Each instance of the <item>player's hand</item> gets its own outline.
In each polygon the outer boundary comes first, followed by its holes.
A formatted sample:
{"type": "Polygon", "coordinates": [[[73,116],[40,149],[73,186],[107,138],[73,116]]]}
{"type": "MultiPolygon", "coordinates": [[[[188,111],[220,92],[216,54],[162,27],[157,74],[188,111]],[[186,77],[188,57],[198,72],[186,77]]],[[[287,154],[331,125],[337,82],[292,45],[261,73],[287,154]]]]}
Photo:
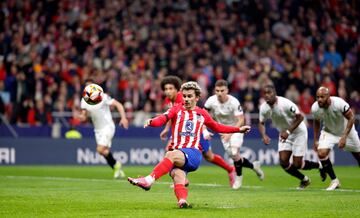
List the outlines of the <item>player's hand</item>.
{"type": "Polygon", "coordinates": [[[317,152],[318,151],[318,147],[319,143],[316,141],[314,141],[313,146],[313,150],[317,152]]]}
{"type": "Polygon", "coordinates": [[[203,133],[203,136],[205,140],[211,140],[213,135],[215,135],[211,132],[210,132],[206,129],[204,129],[202,133],[203,133]]]}
{"type": "Polygon", "coordinates": [[[339,141],[338,143],[338,147],[341,149],[343,149],[345,147],[346,141],[346,136],[342,136],[339,141]]]}
{"type": "Polygon", "coordinates": [[[128,129],[129,125],[128,119],[126,118],[121,118],[120,123],[119,121],[119,125],[126,129],[128,129]]]}
{"type": "Polygon", "coordinates": [[[245,125],[243,126],[242,126],[239,128],[241,133],[248,134],[246,133],[250,132],[251,128],[250,126],[245,125]]]}
{"type": "Polygon", "coordinates": [[[270,139],[266,134],[262,139],[262,140],[265,145],[269,145],[270,143],[270,139]]]}
{"type": "Polygon", "coordinates": [[[164,141],[165,141],[169,138],[167,136],[169,131],[169,130],[170,129],[166,128],[160,133],[160,139],[164,141]]]}
{"type": "Polygon", "coordinates": [[[143,128],[145,128],[149,126],[151,124],[152,120],[153,119],[149,119],[145,121],[143,128]]]}
{"type": "Polygon", "coordinates": [[[280,136],[281,142],[285,142],[289,135],[290,134],[286,131],[282,131],[280,134],[280,136]]]}

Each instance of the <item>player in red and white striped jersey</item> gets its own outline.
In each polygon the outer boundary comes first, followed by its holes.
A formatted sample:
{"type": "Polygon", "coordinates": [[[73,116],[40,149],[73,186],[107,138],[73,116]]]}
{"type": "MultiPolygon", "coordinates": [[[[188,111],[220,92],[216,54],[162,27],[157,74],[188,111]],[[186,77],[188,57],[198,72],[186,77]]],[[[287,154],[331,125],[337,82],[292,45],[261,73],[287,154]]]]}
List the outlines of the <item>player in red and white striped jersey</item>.
{"type": "Polygon", "coordinates": [[[154,182],[165,174],[170,173],[175,185],[174,189],[178,202],[179,208],[186,208],[191,206],[187,202],[187,196],[188,194],[185,185],[186,173],[194,171],[199,167],[202,158],[201,151],[201,147],[199,144],[201,130],[203,125],[205,125],[214,131],[224,133],[234,133],[239,132],[246,133],[250,131],[250,126],[235,127],[223,125],[218,123],[211,118],[207,111],[196,106],[200,96],[201,92],[199,85],[195,82],[187,82],[182,85],[181,89],[183,96],[184,104],[173,107],[165,113],[154,118],[147,120],[144,126],[145,127],[151,126],[156,127],[164,125],[170,120],[172,121],[172,144],[171,149],[166,153],[164,158],[153,170],[148,176],[136,178],[128,178],[129,182],[146,190],[149,190],[154,182]]]}
{"type": "MultiPolygon", "coordinates": [[[[219,155],[212,152],[211,148],[211,144],[210,140],[213,134],[208,131],[204,128],[201,135],[200,140],[200,144],[202,148],[202,152],[203,156],[207,161],[212,163],[222,168],[228,172],[230,187],[234,186],[236,174],[235,169],[232,165],[230,165],[219,155]]],[[[181,105],[183,104],[183,99],[181,91],[180,93],[181,82],[180,78],[176,76],[166,76],[161,82],[161,87],[166,97],[165,96],[164,103],[168,110],[169,109],[174,106],[181,105]]],[[[163,140],[167,140],[168,133],[170,132],[171,122],[168,122],[163,130],[160,134],[160,138],[163,140]]],[[[170,146],[172,141],[170,139],[166,149],[167,151],[170,146]]],[[[189,184],[187,180],[186,185],[189,184]]]]}

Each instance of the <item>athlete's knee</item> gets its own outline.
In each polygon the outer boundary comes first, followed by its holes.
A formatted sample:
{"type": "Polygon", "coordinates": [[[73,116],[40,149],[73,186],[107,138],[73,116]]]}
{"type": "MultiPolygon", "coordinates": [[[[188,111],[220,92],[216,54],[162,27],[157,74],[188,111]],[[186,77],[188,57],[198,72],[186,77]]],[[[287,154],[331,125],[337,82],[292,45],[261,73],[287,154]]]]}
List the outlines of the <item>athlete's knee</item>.
{"type": "Polygon", "coordinates": [[[203,153],[203,157],[206,158],[204,159],[210,162],[214,159],[214,155],[210,150],[208,151],[203,153]]]}
{"type": "Polygon", "coordinates": [[[320,160],[325,159],[328,157],[328,153],[330,153],[326,150],[318,150],[318,156],[320,160]]]}
{"type": "Polygon", "coordinates": [[[104,146],[97,146],[97,148],[96,149],[99,154],[103,156],[107,156],[109,152],[109,148],[104,146]]]}
{"type": "Polygon", "coordinates": [[[288,160],[280,160],[280,165],[283,169],[287,169],[288,168],[290,164],[288,160]]]}
{"type": "Polygon", "coordinates": [[[173,163],[174,162],[178,159],[183,157],[183,153],[179,150],[172,150],[174,151],[170,151],[166,152],[165,157],[166,158],[170,159],[173,163]]]}
{"type": "Polygon", "coordinates": [[[294,161],[292,164],[296,169],[300,169],[302,166],[302,161],[294,161]]]}

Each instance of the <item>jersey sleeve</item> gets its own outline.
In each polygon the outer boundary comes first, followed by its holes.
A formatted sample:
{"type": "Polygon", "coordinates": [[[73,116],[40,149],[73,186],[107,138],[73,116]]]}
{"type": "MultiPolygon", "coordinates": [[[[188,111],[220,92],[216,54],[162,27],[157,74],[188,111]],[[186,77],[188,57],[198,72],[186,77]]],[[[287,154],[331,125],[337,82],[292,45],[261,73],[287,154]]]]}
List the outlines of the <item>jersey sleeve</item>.
{"type": "Polygon", "coordinates": [[[87,109],[87,105],[85,104],[87,104],[83,98],[81,98],[80,107],[82,109],[86,110],[87,109]]]}
{"type": "Polygon", "coordinates": [[[204,118],[204,124],[211,129],[216,132],[221,133],[235,133],[240,132],[240,129],[237,127],[232,126],[228,126],[218,123],[212,119],[208,112],[206,110],[202,110],[202,114],[204,118]]]}
{"type": "Polygon", "coordinates": [[[113,103],[114,99],[108,95],[104,93],[103,96],[103,100],[106,105],[111,105],[113,103]]]}
{"type": "Polygon", "coordinates": [[[211,110],[211,97],[207,99],[204,105],[204,108],[209,111],[211,110]]]}
{"type": "Polygon", "coordinates": [[[311,107],[311,112],[315,119],[319,119],[318,113],[319,107],[316,101],[315,101],[311,107]]]}
{"type": "Polygon", "coordinates": [[[269,112],[270,112],[266,107],[265,103],[264,103],[260,106],[259,113],[259,120],[260,122],[264,122],[268,119],[269,119],[270,116],[269,112]]]}
{"type": "Polygon", "coordinates": [[[241,105],[239,101],[235,98],[234,98],[232,102],[233,102],[232,105],[235,117],[236,116],[243,115],[243,110],[241,105]]]}
{"type": "Polygon", "coordinates": [[[169,109],[165,112],[166,113],[160,115],[156,117],[151,120],[150,126],[154,127],[158,127],[163,125],[169,121],[171,119],[175,117],[176,113],[179,109],[179,107],[173,107],[169,109]]]}
{"type": "Polygon", "coordinates": [[[287,113],[292,117],[297,114],[300,114],[301,113],[299,109],[292,101],[288,100],[289,101],[286,101],[285,107],[286,113],[287,113]]]}
{"type": "Polygon", "coordinates": [[[336,103],[335,104],[336,109],[340,111],[343,115],[344,114],[349,111],[350,107],[350,106],[346,101],[341,98],[337,98],[335,99],[334,99],[336,103]]]}

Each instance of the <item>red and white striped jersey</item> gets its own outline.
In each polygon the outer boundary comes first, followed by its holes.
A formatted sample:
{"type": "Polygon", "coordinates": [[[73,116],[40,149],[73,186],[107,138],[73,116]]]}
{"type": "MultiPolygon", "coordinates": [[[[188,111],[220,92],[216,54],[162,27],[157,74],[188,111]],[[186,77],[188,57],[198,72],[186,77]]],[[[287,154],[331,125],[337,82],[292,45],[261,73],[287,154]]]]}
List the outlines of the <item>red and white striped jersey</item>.
{"type": "Polygon", "coordinates": [[[176,105],[163,114],[151,120],[150,126],[155,127],[164,125],[168,120],[172,120],[172,141],[169,149],[190,148],[195,148],[201,151],[201,147],[199,146],[200,136],[203,125],[205,125],[211,129],[216,132],[223,133],[232,133],[239,132],[239,128],[237,127],[223,125],[214,121],[210,116],[206,110],[196,107],[192,110],[185,109],[183,105],[176,105]]]}

